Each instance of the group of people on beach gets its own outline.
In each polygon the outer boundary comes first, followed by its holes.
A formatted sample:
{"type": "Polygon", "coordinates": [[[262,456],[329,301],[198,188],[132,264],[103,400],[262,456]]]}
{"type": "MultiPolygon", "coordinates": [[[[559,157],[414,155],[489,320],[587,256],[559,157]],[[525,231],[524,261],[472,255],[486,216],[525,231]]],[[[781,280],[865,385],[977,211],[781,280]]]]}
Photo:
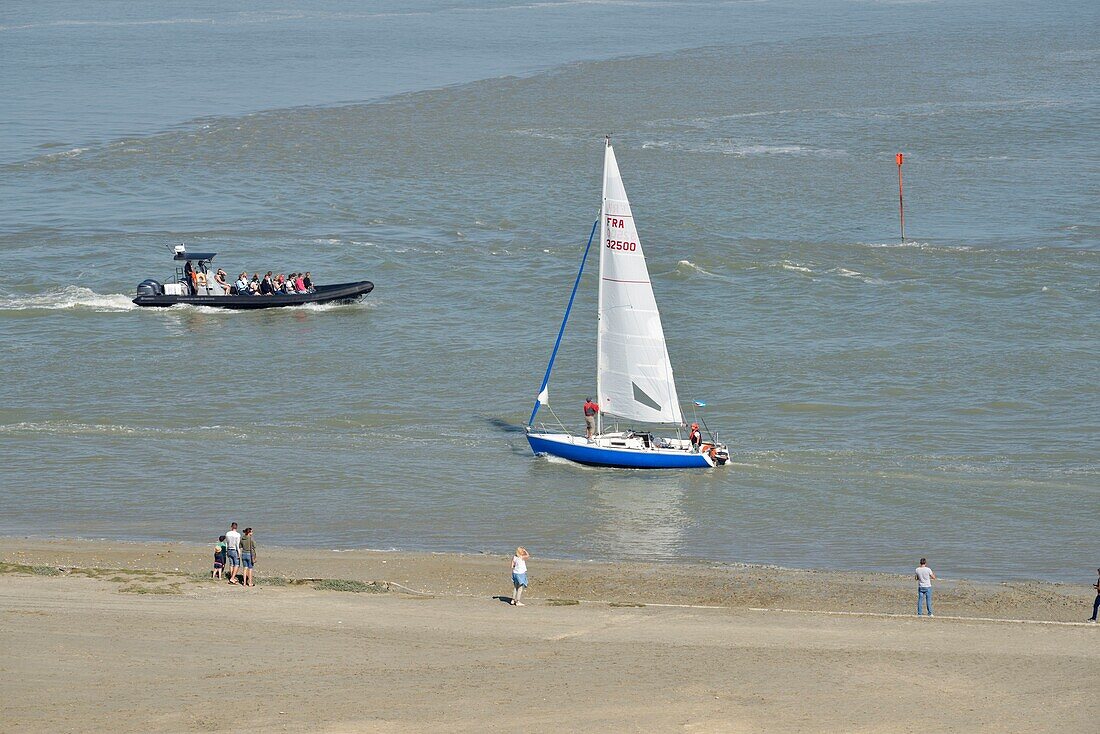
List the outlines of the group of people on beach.
{"type": "Polygon", "coordinates": [[[257,558],[257,548],[251,527],[246,527],[242,534],[238,529],[238,522],[232,522],[230,528],[225,535],[220,536],[214,550],[214,560],[211,577],[216,579],[227,578],[229,584],[255,587],[254,569],[257,558]],[[238,570],[241,581],[238,582],[238,570]]]}

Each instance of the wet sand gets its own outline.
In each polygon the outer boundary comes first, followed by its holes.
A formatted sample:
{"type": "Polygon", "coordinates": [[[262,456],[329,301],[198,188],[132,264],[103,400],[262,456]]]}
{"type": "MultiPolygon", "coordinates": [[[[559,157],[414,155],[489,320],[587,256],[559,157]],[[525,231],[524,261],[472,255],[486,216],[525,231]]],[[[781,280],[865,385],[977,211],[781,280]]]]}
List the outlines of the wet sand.
{"type": "Polygon", "coordinates": [[[1092,597],[1089,588],[1037,583],[986,584],[947,579],[935,588],[936,619],[914,618],[914,583],[902,575],[821,572],[710,564],[610,564],[532,559],[529,605],[519,610],[493,597],[509,593],[507,557],[260,548],[259,577],[276,583],[248,589],[207,581],[209,551],[197,545],[0,539],[0,697],[4,731],[264,731],[380,732],[513,730],[520,731],[1009,731],[1092,730],[1100,714],[1092,689],[1100,676],[1100,629],[1084,624],[1092,597]]]}

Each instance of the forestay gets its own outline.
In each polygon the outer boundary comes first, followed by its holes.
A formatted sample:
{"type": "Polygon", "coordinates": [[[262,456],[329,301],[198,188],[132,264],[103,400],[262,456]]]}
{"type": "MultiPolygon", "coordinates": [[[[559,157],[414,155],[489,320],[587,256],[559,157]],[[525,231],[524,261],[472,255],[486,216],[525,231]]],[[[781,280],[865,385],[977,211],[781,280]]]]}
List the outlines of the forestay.
{"type": "Polygon", "coordinates": [[[601,228],[600,285],[598,333],[598,396],[601,412],[632,420],[655,423],[682,423],[682,418],[671,365],[643,251],[612,146],[607,144],[605,154],[601,228]]]}

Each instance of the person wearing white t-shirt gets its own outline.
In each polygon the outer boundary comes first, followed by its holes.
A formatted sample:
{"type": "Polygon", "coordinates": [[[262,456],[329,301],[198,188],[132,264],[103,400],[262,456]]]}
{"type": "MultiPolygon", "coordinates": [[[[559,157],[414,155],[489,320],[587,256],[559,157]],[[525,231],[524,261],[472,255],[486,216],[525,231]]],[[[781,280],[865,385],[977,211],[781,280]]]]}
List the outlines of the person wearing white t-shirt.
{"type": "Polygon", "coordinates": [[[511,566],[512,570],[512,577],[514,588],[513,596],[510,603],[515,606],[525,606],[520,600],[524,591],[527,587],[528,583],[527,578],[527,569],[526,562],[530,556],[527,550],[522,547],[518,547],[513,557],[511,566]]]}
{"type": "Polygon", "coordinates": [[[927,566],[927,559],[921,558],[918,566],[915,570],[915,577],[918,582],[918,590],[917,615],[921,617],[922,601],[929,617],[933,616],[932,609],[932,581],[937,578],[931,568],[927,566]]]}
{"type": "Polygon", "coordinates": [[[238,529],[238,524],[233,522],[230,529],[226,534],[227,561],[226,564],[229,568],[229,584],[236,584],[237,572],[241,566],[240,545],[242,536],[238,529]]]}

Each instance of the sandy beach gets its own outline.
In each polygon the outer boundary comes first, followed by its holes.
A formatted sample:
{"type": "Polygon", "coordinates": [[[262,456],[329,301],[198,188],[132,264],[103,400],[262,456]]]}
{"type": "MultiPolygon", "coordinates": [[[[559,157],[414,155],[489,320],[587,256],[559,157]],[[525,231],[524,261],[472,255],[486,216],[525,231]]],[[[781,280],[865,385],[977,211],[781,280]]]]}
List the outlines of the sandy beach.
{"type": "Polygon", "coordinates": [[[1092,730],[1100,710],[1090,692],[1100,674],[1097,628],[1083,624],[1091,596],[1086,588],[1031,582],[992,585],[947,579],[936,588],[935,619],[912,617],[913,584],[902,576],[713,565],[604,564],[532,559],[529,605],[519,610],[494,597],[509,593],[506,557],[265,548],[258,567],[264,583],[251,590],[208,581],[208,549],[192,545],[8,539],[0,540],[0,649],[4,731],[112,731],[173,732],[241,730],[349,732],[476,731],[800,731],[844,732],[1092,730]]]}

